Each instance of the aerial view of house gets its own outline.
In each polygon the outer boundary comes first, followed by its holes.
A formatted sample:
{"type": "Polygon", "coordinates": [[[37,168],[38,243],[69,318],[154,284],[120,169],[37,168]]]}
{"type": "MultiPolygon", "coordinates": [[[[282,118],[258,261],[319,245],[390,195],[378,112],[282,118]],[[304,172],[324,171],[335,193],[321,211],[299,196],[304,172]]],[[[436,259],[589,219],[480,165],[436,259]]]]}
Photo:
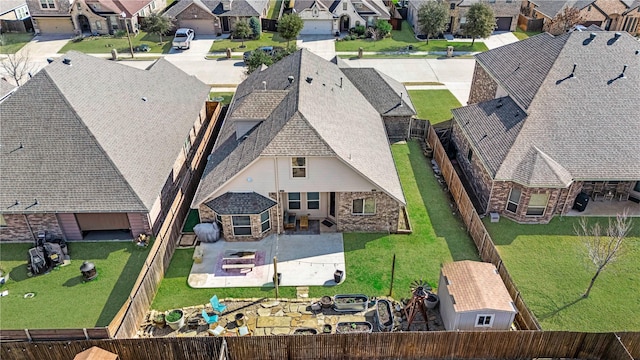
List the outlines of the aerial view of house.
{"type": "Polygon", "coordinates": [[[156,234],[177,190],[191,179],[190,161],[193,156],[190,145],[201,138],[209,87],[163,59],[159,60],[145,71],[79,53],[72,52],[52,62],[0,104],[2,134],[0,140],[4,149],[0,155],[0,181],[3,185],[0,197],[3,225],[0,229],[0,240],[5,241],[33,241],[41,230],[69,240],[80,240],[106,231],[121,230],[128,239],[141,233],[156,234]]]}
{"type": "Polygon", "coordinates": [[[381,0],[324,0],[320,1],[308,0],[298,0],[293,3],[293,7],[292,11],[298,14],[304,20],[304,27],[300,34],[333,34],[337,32],[347,31],[356,26],[374,26],[376,21],[380,19],[388,21],[391,17],[389,10],[381,0]]]}
{"type": "Polygon", "coordinates": [[[213,35],[231,32],[234,28],[234,24],[241,19],[247,20],[253,16],[259,19],[266,17],[270,4],[269,0],[218,0],[212,1],[190,0],[180,0],[173,6],[166,11],[163,15],[176,19],[177,25],[183,28],[190,28],[194,29],[196,34],[209,35],[213,35]]]}

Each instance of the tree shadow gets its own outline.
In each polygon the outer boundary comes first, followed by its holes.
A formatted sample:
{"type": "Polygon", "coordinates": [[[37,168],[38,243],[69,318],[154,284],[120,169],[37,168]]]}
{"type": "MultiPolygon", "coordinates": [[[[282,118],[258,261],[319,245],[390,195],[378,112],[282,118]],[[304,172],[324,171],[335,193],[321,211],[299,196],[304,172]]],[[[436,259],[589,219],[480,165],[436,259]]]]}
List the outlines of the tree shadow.
{"type": "Polygon", "coordinates": [[[83,277],[81,276],[77,276],[67,280],[63,285],[65,287],[72,287],[83,283],[83,277]]]}
{"type": "Polygon", "coordinates": [[[562,311],[576,304],[582,300],[585,299],[582,295],[576,299],[559,307],[552,311],[547,313],[541,314],[537,316],[538,320],[543,321],[552,317],[558,314],[562,311]]]}

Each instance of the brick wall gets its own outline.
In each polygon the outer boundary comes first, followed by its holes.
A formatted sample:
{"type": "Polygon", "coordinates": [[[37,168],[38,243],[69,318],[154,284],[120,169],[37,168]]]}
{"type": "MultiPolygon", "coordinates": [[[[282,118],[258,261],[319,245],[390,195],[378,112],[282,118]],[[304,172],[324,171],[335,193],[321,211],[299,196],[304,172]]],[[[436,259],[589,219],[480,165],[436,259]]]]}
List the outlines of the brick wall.
{"type": "MultiPolygon", "coordinates": [[[[495,17],[512,17],[510,31],[515,31],[517,26],[518,15],[519,15],[522,2],[518,0],[514,0],[508,3],[506,0],[497,0],[493,3],[485,3],[492,8],[495,17]]],[[[455,31],[459,31],[459,19],[462,17],[466,17],[469,7],[464,7],[459,7],[459,10],[457,18],[458,27],[455,31]]]]}
{"type": "Polygon", "coordinates": [[[70,8],[70,1],[66,0],[55,0],[55,9],[44,9],[41,7],[40,0],[26,0],[27,5],[29,9],[31,16],[37,16],[44,15],[48,16],[57,15],[69,16],[70,8]]]}
{"type": "MultiPolygon", "coordinates": [[[[545,188],[530,188],[511,182],[496,181],[493,185],[492,195],[489,207],[489,212],[497,212],[506,217],[514,220],[520,223],[548,223],[555,214],[562,211],[562,205],[567,196],[569,189],[545,188]],[[545,211],[542,216],[526,216],[529,201],[532,194],[548,194],[549,197],[545,211]],[[521,197],[516,212],[506,210],[508,199],[512,188],[517,188],[521,190],[521,197]]],[[[571,209],[568,205],[567,211],[571,209]]],[[[572,198],[575,199],[575,194],[572,198]]]]}
{"type": "Polygon", "coordinates": [[[55,214],[49,213],[41,214],[3,214],[8,227],[0,228],[0,242],[29,242],[34,241],[39,231],[46,231],[54,236],[54,238],[63,238],[63,233],[55,214]]]}
{"type": "Polygon", "coordinates": [[[411,118],[410,116],[402,117],[397,116],[393,117],[391,116],[383,117],[388,139],[393,141],[403,140],[407,138],[407,136],[410,124],[411,118]]]}
{"type": "Polygon", "coordinates": [[[376,192],[345,192],[336,194],[338,223],[337,228],[338,232],[385,232],[389,231],[393,233],[397,232],[400,204],[388,195],[382,192],[378,191],[376,192]],[[356,215],[352,213],[354,199],[370,198],[371,196],[375,199],[376,210],[374,215],[356,215]]]}
{"type": "MultiPolygon", "coordinates": [[[[251,230],[252,234],[249,236],[234,236],[233,232],[232,219],[231,215],[221,215],[222,225],[222,229],[221,236],[227,241],[257,241],[277,232],[278,228],[278,222],[281,218],[278,210],[279,206],[275,206],[270,209],[270,229],[263,233],[261,230],[260,214],[249,215],[251,219],[251,230]]],[[[216,216],[215,212],[203,204],[198,209],[201,222],[215,222],[216,216]]],[[[279,229],[283,230],[282,225],[279,229]]],[[[275,196],[270,196],[275,199],[275,196]]]]}
{"type": "Polygon", "coordinates": [[[480,64],[476,62],[474,72],[468,104],[473,104],[489,100],[494,99],[497,91],[498,85],[484,69],[480,64]]]}

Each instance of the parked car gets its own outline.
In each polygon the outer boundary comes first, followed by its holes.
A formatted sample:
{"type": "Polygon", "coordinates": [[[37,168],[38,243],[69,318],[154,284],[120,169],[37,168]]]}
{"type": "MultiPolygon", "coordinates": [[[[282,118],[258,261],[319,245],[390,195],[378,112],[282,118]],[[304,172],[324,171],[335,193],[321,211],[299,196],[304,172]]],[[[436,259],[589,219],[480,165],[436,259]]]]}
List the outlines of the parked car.
{"type": "Polygon", "coordinates": [[[189,49],[191,41],[195,38],[195,33],[193,29],[187,28],[179,28],[176,32],[172,44],[172,46],[177,49],[189,49]]]}
{"type": "Polygon", "coordinates": [[[250,57],[254,51],[262,51],[271,56],[274,54],[274,47],[272,46],[262,46],[253,51],[248,51],[244,52],[243,57],[244,62],[247,62],[250,57]]]}

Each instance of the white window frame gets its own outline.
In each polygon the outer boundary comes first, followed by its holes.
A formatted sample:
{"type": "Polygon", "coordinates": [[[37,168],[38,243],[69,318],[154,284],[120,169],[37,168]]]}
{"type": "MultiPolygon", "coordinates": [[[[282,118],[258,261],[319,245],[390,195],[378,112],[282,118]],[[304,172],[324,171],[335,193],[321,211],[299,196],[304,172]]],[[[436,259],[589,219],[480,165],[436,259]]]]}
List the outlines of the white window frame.
{"type": "Polygon", "coordinates": [[[292,157],[291,160],[291,177],[294,179],[303,179],[308,177],[308,167],[307,158],[305,157],[292,157]],[[304,171],[304,176],[296,176],[295,171],[297,169],[303,169],[304,171]],[[303,159],[304,163],[304,165],[297,165],[299,164],[294,165],[295,158],[296,159],[303,159]]]}
{"type": "Polygon", "coordinates": [[[220,230],[222,230],[222,219],[221,215],[216,213],[215,216],[215,220],[218,225],[220,230]]]}
{"type": "Polygon", "coordinates": [[[308,192],[307,194],[306,192],[307,198],[307,209],[310,210],[319,210],[320,208],[320,193],[318,192],[308,192]],[[317,199],[310,199],[309,195],[311,194],[317,194],[317,199]],[[310,203],[317,203],[317,207],[311,207],[310,203]]]}
{"type": "Polygon", "coordinates": [[[363,198],[353,199],[352,204],[352,215],[375,215],[376,211],[376,202],[374,197],[366,197],[368,198],[363,198]],[[355,202],[358,201],[362,201],[362,212],[355,212],[355,202]],[[367,205],[366,207],[367,200],[368,201],[372,201],[373,203],[373,212],[366,212],[367,205]]]}
{"type": "Polygon", "coordinates": [[[508,211],[512,213],[517,213],[521,198],[522,198],[522,193],[521,189],[515,188],[511,188],[511,189],[508,196],[506,205],[505,207],[506,211],[508,211]],[[511,196],[514,190],[518,191],[520,193],[517,202],[513,202],[511,199],[511,196]],[[515,210],[510,210],[508,206],[512,204],[515,204],[515,210]]]}
{"type": "Polygon", "coordinates": [[[56,5],[54,0],[40,0],[40,5],[41,9],[56,9],[56,5]]]}
{"type": "Polygon", "coordinates": [[[234,236],[250,236],[252,235],[251,222],[251,216],[249,215],[233,215],[231,221],[232,225],[232,229],[234,236]],[[249,218],[249,223],[248,225],[244,224],[236,225],[234,221],[235,218],[245,218],[243,217],[249,218]],[[249,228],[249,234],[236,234],[236,228],[249,228]]]}
{"type": "Polygon", "coordinates": [[[532,194],[529,200],[529,203],[527,209],[526,216],[530,216],[535,217],[540,216],[544,216],[549,200],[550,197],[548,193],[542,193],[540,194],[532,194]],[[531,199],[535,196],[546,196],[546,201],[544,206],[531,206],[531,199]],[[541,210],[539,209],[543,210],[541,214],[530,214],[530,210],[541,210]]]}
{"type": "Polygon", "coordinates": [[[292,193],[287,193],[288,209],[288,210],[292,211],[299,210],[303,209],[301,208],[302,202],[301,193],[297,192],[290,192],[292,193]],[[292,208],[291,205],[292,202],[294,202],[298,203],[298,208],[292,208]],[[291,194],[298,194],[298,199],[291,199],[291,194]]]}
{"type": "Polygon", "coordinates": [[[96,20],[95,23],[97,31],[98,30],[102,30],[102,22],[100,20],[96,20]]]}
{"type": "Polygon", "coordinates": [[[475,327],[488,327],[488,328],[492,327],[495,316],[495,314],[477,314],[476,317],[475,323],[475,327]],[[479,323],[482,317],[482,324],[479,324],[479,323]],[[489,323],[487,325],[487,318],[489,319],[489,323]]]}
{"type": "Polygon", "coordinates": [[[261,228],[261,232],[263,233],[268,231],[271,229],[270,216],[270,212],[271,211],[267,210],[260,214],[261,228]],[[264,220],[262,219],[262,215],[266,213],[267,214],[267,218],[264,220]],[[266,230],[264,226],[266,223],[267,225],[266,230]]]}

